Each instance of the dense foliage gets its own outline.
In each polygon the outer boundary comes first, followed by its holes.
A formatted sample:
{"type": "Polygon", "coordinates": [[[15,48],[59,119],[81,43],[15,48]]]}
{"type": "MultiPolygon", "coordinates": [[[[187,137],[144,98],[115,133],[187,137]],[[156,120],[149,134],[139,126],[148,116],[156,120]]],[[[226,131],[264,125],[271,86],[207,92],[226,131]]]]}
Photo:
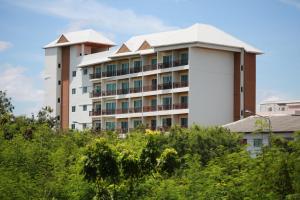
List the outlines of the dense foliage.
{"type": "Polygon", "coordinates": [[[0,115],[0,199],[134,199],[294,199],[300,199],[300,140],[286,141],[280,138],[274,138],[272,148],[265,148],[257,158],[251,158],[245,148],[240,142],[240,135],[232,133],[220,127],[202,128],[196,125],[189,129],[174,127],[167,133],[140,129],[130,133],[126,139],[119,139],[115,133],[109,132],[96,133],[89,131],[80,132],[72,131],[62,132],[54,129],[53,121],[48,113],[49,109],[44,109],[39,116],[30,118],[13,116],[9,111],[0,115]]]}

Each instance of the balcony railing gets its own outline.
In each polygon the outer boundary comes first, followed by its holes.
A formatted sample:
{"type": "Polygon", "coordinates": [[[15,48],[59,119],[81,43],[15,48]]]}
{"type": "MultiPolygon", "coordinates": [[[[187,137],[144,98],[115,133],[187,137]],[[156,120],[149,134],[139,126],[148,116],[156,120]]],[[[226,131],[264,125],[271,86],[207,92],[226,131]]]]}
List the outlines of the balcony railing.
{"type": "Polygon", "coordinates": [[[102,96],[102,92],[100,91],[92,91],[90,94],[90,98],[93,98],[102,96]]]}
{"type": "Polygon", "coordinates": [[[147,71],[156,70],[157,69],[157,65],[144,65],[143,67],[143,71],[146,72],[147,71]]]}
{"type": "Polygon", "coordinates": [[[188,104],[186,103],[182,103],[180,104],[173,104],[173,109],[187,109],[188,108],[188,104]]]}
{"type": "Polygon", "coordinates": [[[102,110],[102,115],[111,115],[116,114],[116,110],[115,109],[111,109],[109,110],[102,110]]]}
{"type": "Polygon", "coordinates": [[[159,90],[164,89],[171,89],[172,87],[172,83],[170,82],[171,83],[166,83],[160,84],[158,85],[158,89],[161,89],[159,90]]]}
{"type": "Polygon", "coordinates": [[[130,68],[130,73],[137,73],[142,72],[142,67],[132,67],[134,68],[130,68]]]}
{"type": "Polygon", "coordinates": [[[150,86],[144,86],[143,89],[144,92],[153,91],[157,90],[157,85],[152,85],[150,86]]]}
{"type": "Polygon", "coordinates": [[[144,106],[143,108],[143,112],[149,112],[156,111],[157,110],[157,106],[144,106]]]}
{"type": "Polygon", "coordinates": [[[156,65],[144,65],[142,68],[141,66],[137,67],[133,67],[128,70],[126,69],[122,69],[111,71],[106,71],[106,72],[90,74],[90,79],[93,79],[105,77],[109,77],[129,74],[132,73],[136,73],[144,71],[144,72],[154,70],[160,69],[164,69],[168,68],[181,66],[188,65],[188,59],[181,59],[171,62],[163,63],[159,63],[156,65]]]}
{"type": "Polygon", "coordinates": [[[142,92],[142,87],[139,87],[135,88],[130,88],[130,93],[137,93],[142,92]]]}
{"type": "Polygon", "coordinates": [[[124,114],[129,113],[129,109],[127,108],[128,109],[122,108],[121,109],[117,109],[116,112],[118,114],[124,114]]]}
{"type": "Polygon", "coordinates": [[[173,82],[173,88],[179,88],[184,87],[188,87],[188,82],[173,82]]]}
{"type": "Polygon", "coordinates": [[[129,111],[131,113],[137,113],[142,112],[142,107],[137,107],[135,108],[130,108],[129,111]]]}
{"type": "Polygon", "coordinates": [[[89,112],[89,116],[100,116],[102,114],[101,111],[102,110],[93,110],[89,112]]]}
{"type": "Polygon", "coordinates": [[[158,110],[171,110],[172,108],[172,104],[168,104],[164,105],[158,105],[158,110]]]}
{"type": "Polygon", "coordinates": [[[118,95],[127,94],[128,94],[130,90],[129,91],[129,87],[128,89],[118,89],[117,92],[118,95]]]}
{"type": "Polygon", "coordinates": [[[102,74],[100,73],[93,73],[95,74],[90,74],[90,79],[95,79],[103,77],[102,76],[102,74]]]}

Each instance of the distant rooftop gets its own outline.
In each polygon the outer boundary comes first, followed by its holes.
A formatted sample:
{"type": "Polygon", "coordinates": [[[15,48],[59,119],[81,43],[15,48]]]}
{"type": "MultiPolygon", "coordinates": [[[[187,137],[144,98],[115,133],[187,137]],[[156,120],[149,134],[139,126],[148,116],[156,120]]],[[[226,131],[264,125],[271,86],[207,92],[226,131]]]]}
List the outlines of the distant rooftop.
{"type": "Polygon", "coordinates": [[[265,101],[261,103],[260,104],[260,105],[269,104],[289,104],[300,103],[300,100],[278,100],[276,101],[265,101]]]}
{"type": "MultiPolygon", "coordinates": [[[[291,132],[300,131],[300,115],[276,115],[272,116],[269,116],[270,120],[271,120],[272,132],[291,132]]],[[[259,119],[264,119],[258,116],[251,116],[246,118],[245,118],[235,122],[224,125],[223,127],[229,129],[233,132],[237,132],[246,133],[254,132],[259,128],[255,126],[255,122],[259,119]]],[[[264,132],[268,132],[268,128],[267,130],[264,130],[264,132]]]]}
{"type": "Polygon", "coordinates": [[[115,43],[110,40],[99,33],[91,29],[88,29],[86,30],[77,31],[73,32],[65,33],[61,35],[55,40],[44,46],[44,48],[48,48],[62,46],[67,46],[77,44],[86,43],[90,43],[101,44],[109,46],[115,46],[115,43]]]}

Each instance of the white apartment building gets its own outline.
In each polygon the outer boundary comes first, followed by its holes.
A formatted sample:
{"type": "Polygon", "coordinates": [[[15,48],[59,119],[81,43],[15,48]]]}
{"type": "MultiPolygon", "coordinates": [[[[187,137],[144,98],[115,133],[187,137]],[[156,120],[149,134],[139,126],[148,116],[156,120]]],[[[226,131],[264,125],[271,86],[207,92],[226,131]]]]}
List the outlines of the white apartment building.
{"type": "Polygon", "coordinates": [[[261,115],[270,115],[285,114],[289,114],[287,115],[294,114],[299,114],[300,112],[300,100],[283,100],[279,101],[267,101],[260,104],[260,109],[259,111],[261,115]]]}
{"type": "Polygon", "coordinates": [[[65,129],[70,128],[82,129],[88,127],[105,130],[117,130],[125,132],[142,124],[152,129],[164,130],[175,124],[186,127],[194,123],[202,125],[217,125],[226,124],[243,118],[245,109],[255,111],[256,89],[256,55],[261,53],[261,51],[212,26],[203,24],[196,24],[184,29],[144,35],[134,36],[114,50],[115,43],[93,30],[85,30],[63,34],[45,47],[46,71],[46,103],[54,109],[54,115],[60,119],[61,127],[65,129]]]}

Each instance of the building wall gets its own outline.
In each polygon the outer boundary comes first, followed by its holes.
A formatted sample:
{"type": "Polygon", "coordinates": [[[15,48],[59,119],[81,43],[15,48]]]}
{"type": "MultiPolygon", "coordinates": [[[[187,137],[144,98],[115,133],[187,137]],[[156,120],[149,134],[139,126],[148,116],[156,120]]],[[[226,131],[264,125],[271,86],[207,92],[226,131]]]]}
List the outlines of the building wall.
{"type": "Polygon", "coordinates": [[[253,112],[254,114],[256,111],[256,55],[251,53],[245,53],[244,56],[244,110],[249,110],[253,112]]]}
{"type": "Polygon", "coordinates": [[[189,124],[196,123],[202,125],[219,125],[228,123],[234,120],[233,114],[234,88],[234,53],[232,52],[215,50],[200,48],[190,48],[189,53],[189,64],[190,68],[189,73],[189,85],[190,89],[189,94],[189,124]]]}
{"type": "Polygon", "coordinates": [[[90,116],[89,115],[89,111],[93,110],[92,109],[92,101],[89,97],[89,94],[92,90],[92,84],[90,80],[89,79],[89,74],[93,73],[92,72],[92,68],[88,69],[88,74],[86,75],[83,74],[83,69],[77,67],[79,63],[82,58],[82,56],[78,56],[78,51],[82,48],[78,48],[78,46],[71,46],[70,49],[70,67],[69,78],[70,82],[69,87],[69,95],[70,99],[69,106],[69,115],[70,113],[69,122],[69,126],[70,128],[74,121],[79,122],[79,125],[77,122],[74,126],[78,129],[82,129],[82,123],[86,123],[87,125],[91,127],[92,120],[90,116]],[[87,87],[87,92],[83,94],[83,87],[87,87]],[[83,105],[87,105],[87,111],[83,111],[83,105]],[[76,89],[76,94],[72,94],[72,88],[76,89]],[[72,112],[72,106],[75,106],[76,108],[75,112],[72,112]],[[73,75],[73,71],[76,71],[76,75],[74,78],[73,75]]]}
{"type": "Polygon", "coordinates": [[[55,116],[60,115],[60,105],[61,104],[57,103],[57,98],[60,98],[60,87],[57,82],[61,79],[61,72],[59,68],[58,70],[58,64],[61,63],[61,52],[59,48],[47,48],[49,49],[45,49],[45,72],[44,70],[45,87],[44,106],[50,106],[53,110],[53,111],[52,115],[55,116]]]}

